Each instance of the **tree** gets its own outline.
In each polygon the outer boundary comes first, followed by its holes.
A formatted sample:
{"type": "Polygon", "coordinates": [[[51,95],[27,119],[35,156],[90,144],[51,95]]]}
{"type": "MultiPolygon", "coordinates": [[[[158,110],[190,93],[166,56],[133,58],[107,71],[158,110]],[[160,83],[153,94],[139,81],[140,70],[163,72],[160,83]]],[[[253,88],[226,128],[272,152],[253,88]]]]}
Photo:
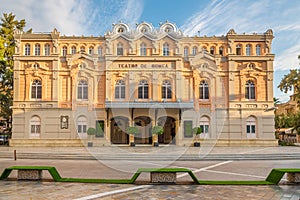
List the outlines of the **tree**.
{"type": "Polygon", "coordinates": [[[279,98],[274,97],[273,99],[274,103],[274,106],[276,106],[281,103],[279,98]]]}
{"type": "Polygon", "coordinates": [[[286,93],[289,91],[294,90],[293,98],[297,103],[297,104],[300,108],[300,69],[293,69],[291,70],[290,70],[289,74],[285,75],[278,86],[278,88],[282,91],[286,93]]]}
{"type": "MultiPolygon", "coordinates": [[[[0,117],[4,118],[7,123],[9,132],[11,128],[11,120],[12,112],[11,108],[13,101],[13,65],[14,67],[13,57],[15,49],[14,33],[16,30],[23,31],[26,23],[24,19],[19,21],[15,19],[15,15],[11,13],[4,13],[1,19],[0,30],[0,102],[1,100],[0,107],[0,117]]],[[[31,28],[30,30],[26,32],[32,32],[31,28]]]]}

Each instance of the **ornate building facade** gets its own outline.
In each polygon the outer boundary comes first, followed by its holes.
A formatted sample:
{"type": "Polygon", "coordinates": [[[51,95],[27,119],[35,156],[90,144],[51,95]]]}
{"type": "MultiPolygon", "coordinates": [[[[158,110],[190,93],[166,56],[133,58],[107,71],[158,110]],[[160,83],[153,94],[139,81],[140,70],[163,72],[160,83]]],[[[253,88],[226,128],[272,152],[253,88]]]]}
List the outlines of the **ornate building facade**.
{"type": "Polygon", "coordinates": [[[268,108],[273,106],[273,67],[274,55],[271,50],[273,31],[269,30],[261,34],[238,34],[232,29],[224,36],[196,36],[192,37],[184,36],[176,25],[167,21],[156,28],[144,21],[132,29],[125,23],[117,23],[103,37],[85,36],[63,36],[55,29],[50,33],[37,33],[27,34],[20,32],[15,32],[16,49],[14,59],[14,90],[12,146],[32,145],[73,146],[85,144],[87,138],[87,130],[90,126],[96,129],[96,136],[93,140],[95,146],[102,146],[115,144],[124,145],[129,144],[129,137],[125,131],[128,126],[137,126],[140,132],[135,137],[135,144],[152,144],[151,126],[160,125],[164,127],[164,134],[159,136],[159,144],[175,144],[181,146],[188,146],[192,144],[193,138],[192,128],[200,126],[204,132],[200,135],[203,143],[213,143],[217,145],[258,145],[273,146],[278,143],[274,138],[274,112],[264,112],[268,108]]]}

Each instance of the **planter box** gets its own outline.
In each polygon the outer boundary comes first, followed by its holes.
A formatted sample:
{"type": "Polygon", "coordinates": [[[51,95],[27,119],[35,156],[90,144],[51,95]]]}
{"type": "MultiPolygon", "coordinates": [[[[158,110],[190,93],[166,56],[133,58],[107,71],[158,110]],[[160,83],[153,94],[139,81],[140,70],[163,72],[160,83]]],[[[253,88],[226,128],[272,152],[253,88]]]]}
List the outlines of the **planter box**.
{"type": "Polygon", "coordinates": [[[287,173],[287,178],[288,182],[293,183],[300,183],[300,173],[287,173]]]}
{"type": "Polygon", "coordinates": [[[154,183],[175,183],[176,181],[176,172],[151,172],[151,182],[154,183]]]}
{"type": "Polygon", "coordinates": [[[20,180],[41,180],[42,178],[42,170],[18,170],[18,174],[17,179],[20,180]]]}
{"type": "Polygon", "coordinates": [[[135,143],[134,142],[130,142],[130,146],[133,147],[135,147],[135,143]]]}
{"type": "Polygon", "coordinates": [[[194,147],[200,147],[200,142],[194,142],[194,147]]]}

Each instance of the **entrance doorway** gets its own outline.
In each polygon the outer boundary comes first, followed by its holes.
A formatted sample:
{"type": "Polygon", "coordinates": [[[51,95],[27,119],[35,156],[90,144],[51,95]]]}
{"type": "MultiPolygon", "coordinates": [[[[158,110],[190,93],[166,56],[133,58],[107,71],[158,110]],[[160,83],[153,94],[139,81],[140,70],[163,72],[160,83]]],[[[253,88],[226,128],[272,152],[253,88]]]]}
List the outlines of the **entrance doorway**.
{"type": "Polygon", "coordinates": [[[152,140],[151,129],[152,127],[151,122],[151,118],[150,118],[146,116],[139,116],[134,119],[135,126],[138,127],[139,132],[140,133],[135,135],[135,143],[138,144],[152,144],[152,140]]]}
{"type": "Polygon", "coordinates": [[[129,123],[129,122],[128,118],[124,117],[116,117],[111,119],[111,143],[114,144],[129,144],[129,136],[126,132],[126,128],[128,127],[129,123]]]}
{"type": "Polygon", "coordinates": [[[158,142],[164,144],[176,144],[176,126],[175,119],[171,117],[165,116],[164,117],[160,117],[158,120],[158,124],[159,126],[163,126],[164,130],[164,133],[158,137],[158,142]]]}

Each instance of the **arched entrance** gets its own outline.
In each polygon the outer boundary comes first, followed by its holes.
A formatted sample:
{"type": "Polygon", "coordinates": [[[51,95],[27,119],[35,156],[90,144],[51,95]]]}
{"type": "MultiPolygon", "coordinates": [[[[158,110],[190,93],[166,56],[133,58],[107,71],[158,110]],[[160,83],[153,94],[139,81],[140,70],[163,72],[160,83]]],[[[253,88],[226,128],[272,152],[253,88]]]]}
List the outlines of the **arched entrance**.
{"type": "Polygon", "coordinates": [[[127,133],[125,131],[129,124],[129,122],[128,118],[124,117],[116,117],[111,119],[111,143],[114,144],[129,144],[129,137],[127,133]]]}
{"type": "Polygon", "coordinates": [[[139,130],[139,134],[135,135],[135,143],[138,144],[152,144],[152,140],[151,129],[152,127],[151,122],[151,118],[150,118],[146,116],[139,116],[134,119],[135,126],[137,126],[139,130]]]}
{"type": "Polygon", "coordinates": [[[164,144],[176,144],[176,126],[175,119],[171,117],[165,116],[164,117],[160,117],[158,120],[158,124],[159,126],[163,126],[164,130],[164,133],[158,137],[158,142],[164,144]]]}

